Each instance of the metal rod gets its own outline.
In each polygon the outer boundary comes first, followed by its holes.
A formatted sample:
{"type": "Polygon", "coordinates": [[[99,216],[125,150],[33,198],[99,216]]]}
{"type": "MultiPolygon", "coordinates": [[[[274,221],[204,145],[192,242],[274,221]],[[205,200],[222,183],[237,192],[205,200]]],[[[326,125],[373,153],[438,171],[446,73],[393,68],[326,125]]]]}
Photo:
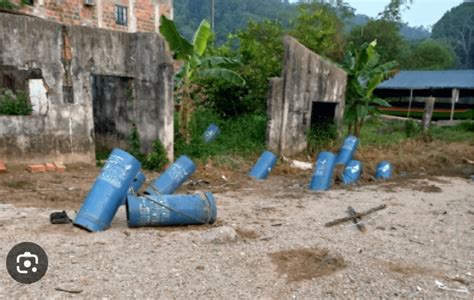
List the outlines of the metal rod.
{"type": "Polygon", "coordinates": [[[459,95],[459,90],[457,89],[453,89],[452,91],[451,104],[451,108],[450,121],[453,121],[455,107],[455,103],[458,101],[459,95]]]}
{"type": "Polygon", "coordinates": [[[408,119],[411,111],[412,104],[413,94],[413,89],[410,89],[410,93],[409,106],[407,114],[407,117],[408,119]]]}

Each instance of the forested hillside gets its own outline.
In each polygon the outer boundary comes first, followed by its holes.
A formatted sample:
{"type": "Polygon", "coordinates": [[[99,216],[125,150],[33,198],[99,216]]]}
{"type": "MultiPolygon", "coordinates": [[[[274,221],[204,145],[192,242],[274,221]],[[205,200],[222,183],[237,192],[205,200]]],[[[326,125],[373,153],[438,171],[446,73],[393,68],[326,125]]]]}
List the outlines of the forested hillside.
{"type": "MultiPolygon", "coordinates": [[[[247,23],[251,20],[258,22],[265,20],[272,20],[280,22],[285,29],[289,25],[289,21],[297,15],[297,4],[291,4],[285,1],[279,0],[215,0],[214,3],[215,19],[214,17],[215,24],[216,42],[220,44],[225,41],[228,35],[246,27],[247,23]]],[[[174,0],[175,19],[179,28],[185,36],[190,37],[203,18],[211,21],[212,9],[212,0],[174,0]]],[[[345,32],[350,31],[353,26],[366,24],[370,18],[362,14],[353,14],[353,9],[342,2],[334,1],[340,16],[345,18],[345,32]]],[[[411,27],[406,24],[401,24],[401,35],[408,40],[420,40],[429,37],[430,32],[422,27],[411,27]]]]}

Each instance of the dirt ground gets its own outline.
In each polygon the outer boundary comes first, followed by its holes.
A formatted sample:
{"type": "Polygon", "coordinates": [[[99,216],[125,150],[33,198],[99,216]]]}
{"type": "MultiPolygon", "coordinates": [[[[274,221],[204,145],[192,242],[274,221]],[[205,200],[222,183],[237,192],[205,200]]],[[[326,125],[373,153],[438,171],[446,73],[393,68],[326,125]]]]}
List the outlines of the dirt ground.
{"type": "MultiPolygon", "coordinates": [[[[109,230],[94,234],[68,225],[50,225],[49,213],[65,209],[73,218],[98,173],[99,168],[83,166],[69,166],[65,174],[28,174],[19,166],[0,176],[0,257],[4,263],[8,252],[15,244],[24,241],[35,242],[44,248],[49,258],[49,268],[44,278],[32,285],[21,285],[10,278],[5,268],[0,268],[0,298],[62,298],[69,297],[92,298],[210,298],[214,299],[257,298],[279,299],[296,298],[422,298],[451,298],[472,299],[474,295],[474,181],[460,173],[458,177],[436,177],[426,168],[418,170],[400,167],[395,178],[386,182],[375,182],[367,175],[361,184],[350,187],[336,186],[328,192],[314,193],[306,189],[312,173],[292,170],[281,164],[266,181],[253,181],[245,177],[246,169],[236,171],[220,170],[208,164],[200,167],[196,175],[181,188],[180,192],[193,192],[197,190],[210,190],[215,193],[218,209],[218,220],[214,225],[158,228],[127,229],[124,207],[120,208],[109,230]],[[348,205],[362,211],[386,203],[387,208],[362,218],[367,232],[361,233],[353,223],[349,222],[327,228],[324,224],[337,218],[346,217],[348,205]],[[436,281],[443,283],[449,290],[438,288],[436,281]]],[[[147,173],[148,183],[158,173],[147,173]]],[[[466,174],[473,170],[463,169],[466,174]]]]}

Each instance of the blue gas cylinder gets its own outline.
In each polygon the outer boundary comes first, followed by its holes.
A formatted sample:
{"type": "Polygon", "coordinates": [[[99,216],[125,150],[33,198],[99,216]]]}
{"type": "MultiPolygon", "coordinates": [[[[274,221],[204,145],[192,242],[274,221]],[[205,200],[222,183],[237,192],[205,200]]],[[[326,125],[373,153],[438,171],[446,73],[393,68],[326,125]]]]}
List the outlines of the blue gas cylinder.
{"type": "Polygon", "coordinates": [[[125,151],[118,149],[113,149],[110,155],[86,198],[83,203],[74,221],[75,225],[93,232],[102,231],[108,228],[122,201],[126,195],[133,181],[140,169],[141,165],[137,159],[125,151]]]}
{"type": "Polygon", "coordinates": [[[277,160],[277,158],[272,152],[268,151],[264,151],[254,166],[251,170],[249,174],[249,176],[259,180],[266,179],[274,166],[277,160]]]}
{"type": "Polygon", "coordinates": [[[202,195],[198,194],[190,195],[172,195],[146,194],[142,196],[128,195],[127,200],[127,218],[129,227],[156,226],[185,225],[213,224],[217,217],[217,209],[214,197],[211,192],[207,192],[202,195]]]}
{"type": "Polygon", "coordinates": [[[203,138],[206,144],[214,140],[220,134],[220,130],[218,126],[216,124],[212,123],[206,130],[204,133],[203,138]]]}
{"type": "Polygon", "coordinates": [[[356,137],[351,135],[346,137],[340,150],[337,159],[337,163],[335,164],[340,164],[345,165],[351,160],[356,150],[359,143],[359,139],[356,137]]]}
{"type": "Polygon", "coordinates": [[[350,160],[345,167],[343,174],[340,176],[343,183],[343,184],[348,185],[358,181],[359,178],[361,174],[362,169],[362,165],[360,161],[356,160],[350,160]]]}
{"type": "Polygon", "coordinates": [[[146,190],[146,192],[150,194],[154,193],[163,194],[170,194],[174,193],[177,188],[190,176],[196,171],[196,167],[192,160],[187,157],[188,156],[183,155],[177,160],[158,178],[154,180],[146,190]]]}
{"type": "Polygon", "coordinates": [[[336,155],[330,152],[321,152],[318,156],[314,171],[310,185],[310,190],[318,191],[329,190],[332,184],[332,177],[336,163],[336,155]]]}
{"type": "MultiPolygon", "coordinates": [[[[146,179],[145,175],[140,171],[134,179],[130,188],[128,192],[129,193],[136,194],[140,189],[144,183],[145,183],[146,179]]],[[[123,206],[126,202],[126,197],[124,197],[122,203],[123,206]]]]}
{"type": "Polygon", "coordinates": [[[393,168],[391,164],[387,161],[382,161],[377,165],[376,169],[375,178],[378,179],[388,179],[392,176],[393,168]]]}

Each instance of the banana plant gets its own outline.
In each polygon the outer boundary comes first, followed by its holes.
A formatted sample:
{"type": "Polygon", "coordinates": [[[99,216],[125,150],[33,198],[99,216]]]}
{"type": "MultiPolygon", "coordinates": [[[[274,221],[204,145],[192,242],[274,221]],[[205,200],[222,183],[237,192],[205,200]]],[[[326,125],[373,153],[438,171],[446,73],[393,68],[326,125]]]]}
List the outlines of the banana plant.
{"type": "Polygon", "coordinates": [[[368,115],[380,113],[378,106],[390,107],[390,105],[387,101],[376,97],[373,93],[376,87],[384,80],[390,76],[397,64],[395,61],[390,62],[383,64],[379,64],[380,56],[376,50],[377,43],[375,39],[372,43],[365,43],[358,48],[352,43],[349,45],[344,58],[343,66],[348,75],[345,110],[344,118],[348,125],[349,134],[360,135],[361,130],[368,115]]]}
{"type": "Polygon", "coordinates": [[[193,94],[199,85],[200,80],[209,78],[223,80],[239,86],[245,85],[244,79],[237,73],[229,69],[230,68],[240,64],[237,60],[219,56],[207,56],[205,55],[208,44],[212,36],[211,26],[208,21],[203,20],[194,34],[193,40],[190,42],[183,37],[178,31],[173,21],[163,16],[160,18],[160,33],[167,41],[175,59],[182,62],[182,67],[175,77],[176,81],[175,100],[181,105],[179,122],[180,128],[180,133],[188,142],[189,138],[188,126],[194,106],[193,94]]]}

